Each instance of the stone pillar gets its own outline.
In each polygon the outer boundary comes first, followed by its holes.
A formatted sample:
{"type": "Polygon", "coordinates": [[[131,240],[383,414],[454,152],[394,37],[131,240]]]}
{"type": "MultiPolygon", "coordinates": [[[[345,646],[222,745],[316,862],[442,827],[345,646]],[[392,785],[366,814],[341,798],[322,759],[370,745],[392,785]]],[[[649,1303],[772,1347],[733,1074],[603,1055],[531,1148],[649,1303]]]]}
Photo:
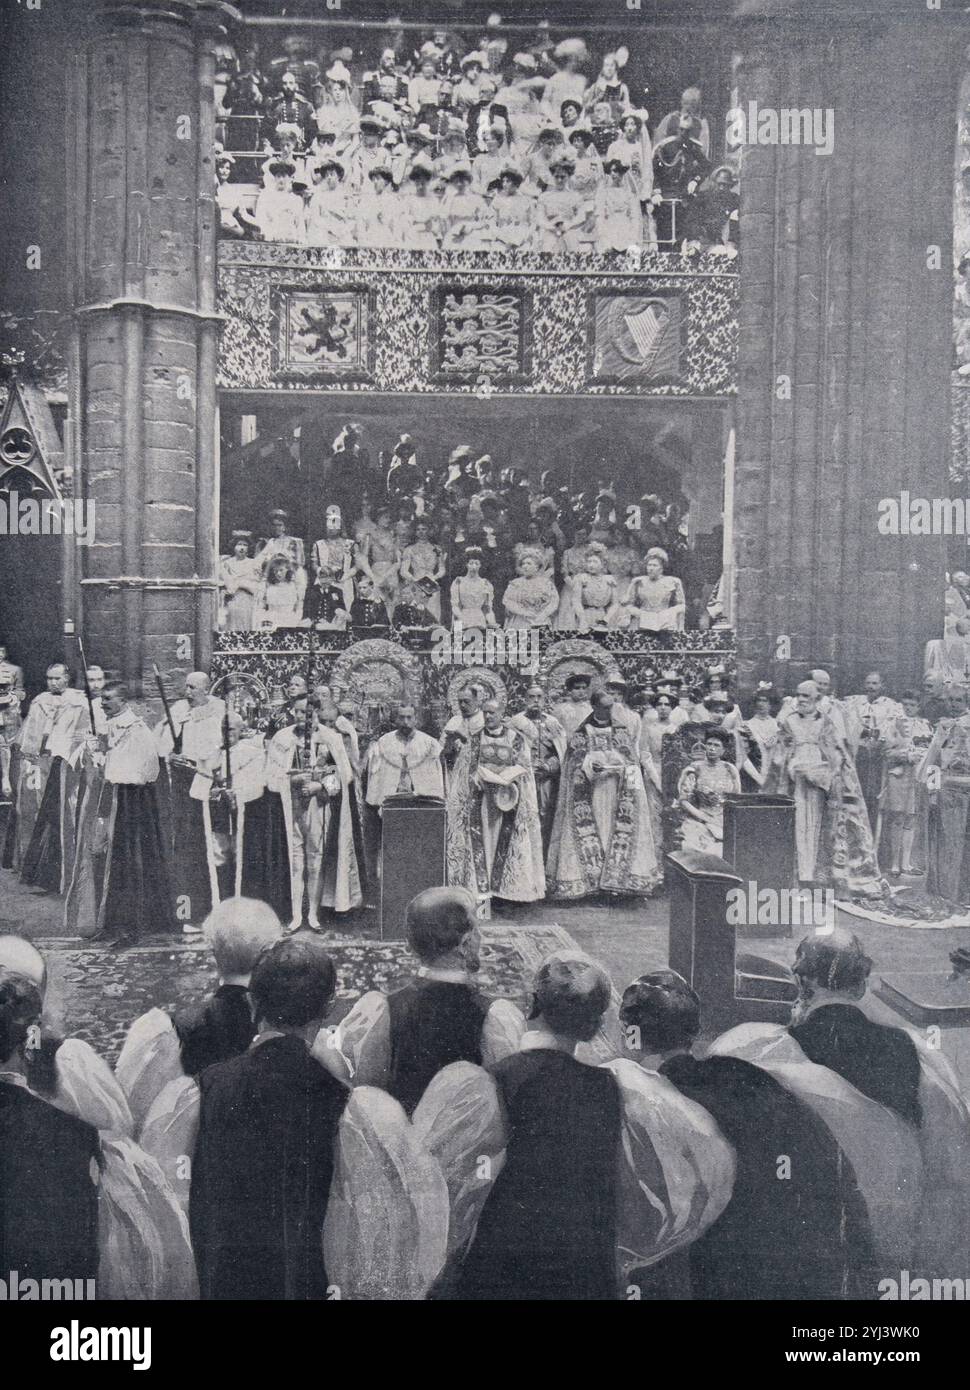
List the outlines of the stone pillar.
{"type": "Polygon", "coordinates": [[[137,692],[153,665],[189,668],[207,663],[215,610],[215,362],[218,339],[214,271],[216,228],[213,189],[213,63],[210,49],[232,8],[205,0],[100,0],[93,16],[85,50],[78,60],[74,109],[86,118],[86,140],[76,142],[72,237],[78,334],[79,465],[84,495],[96,504],[96,542],[82,552],[83,635],[89,659],[119,670],[137,692]]]}
{"type": "Polygon", "coordinates": [[[918,15],[913,23],[839,25],[769,23],[740,26],[739,108],[820,108],[834,113],[834,150],[828,155],[793,145],[746,144],[742,154],[739,421],[735,493],[736,583],[740,681],[745,689],[769,674],[784,689],[816,664],[832,668],[840,692],[855,688],[866,670],[878,666],[896,690],[921,678],[923,644],[942,627],[943,543],[938,539],[880,535],[878,501],[907,490],[915,497],[946,497],[951,353],[953,116],[962,46],[944,24],[918,15]],[[776,660],[778,638],[790,639],[791,663],[776,660]],[[927,74],[934,74],[934,100],[927,100],[927,74]]]}

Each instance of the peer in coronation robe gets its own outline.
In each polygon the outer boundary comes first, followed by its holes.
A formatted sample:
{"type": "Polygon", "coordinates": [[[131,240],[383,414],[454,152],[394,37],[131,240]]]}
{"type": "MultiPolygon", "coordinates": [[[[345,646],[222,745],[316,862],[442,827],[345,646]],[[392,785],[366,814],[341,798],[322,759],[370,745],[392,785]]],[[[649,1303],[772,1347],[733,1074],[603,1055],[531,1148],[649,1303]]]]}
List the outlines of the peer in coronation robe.
{"type": "Polygon", "coordinates": [[[770,772],[765,785],[765,792],[792,796],[795,802],[795,833],[798,878],[806,883],[830,883],[837,892],[852,896],[883,897],[887,889],[877,867],[871,827],[856,769],[841,721],[821,709],[818,687],[814,681],[805,681],[798,688],[795,708],[779,716],[779,736],[772,751],[770,772]]]}
{"type": "Polygon", "coordinates": [[[601,892],[648,895],[661,881],[662,870],[640,764],[640,755],[627,730],[614,723],[611,717],[612,696],[604,690],[594,696],[593,711],[569,739],[547,864],[550,897],[574,900],[601,892]]]}
{"type": "Polygon", "coordinates": [[[106,734],[87,736],[89,778],[78,817],[75,857],[65,905],[65,924],[68,930],[125,944],[149,934],[174,930],[174,897],[155,790],[160,768],[154,735],[128,704],[124,687],[108,685],[101,700],[107,720],[106,734]]]}
{"type": "Polygon", "coordinates": [[[494,896],[512,901],[531,902],[544,898],[546,889],[540,821],[529,744],[526,735],[508,725],[495,701],[489,700],[482,707],[484,725],[462,743],[448,779],[447,797],[446,866],[449,884],[465,888],[484,899],[494,896]]]}

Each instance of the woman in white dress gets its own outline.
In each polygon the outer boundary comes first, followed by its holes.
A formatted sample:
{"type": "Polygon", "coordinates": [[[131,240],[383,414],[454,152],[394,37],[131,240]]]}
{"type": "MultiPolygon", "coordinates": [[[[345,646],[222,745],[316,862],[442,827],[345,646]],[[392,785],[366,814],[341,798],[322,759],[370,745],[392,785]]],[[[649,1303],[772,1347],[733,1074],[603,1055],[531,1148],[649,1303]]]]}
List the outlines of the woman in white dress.
{"type": "Polygon", "coordinates": [[[605,179],[596,191],[595,200],[596,228],[596,248],[601,253],[616,251],[626,252],[631,246],[641,247],[643,238],[643,222],[639,201],[628,177],[629,165],[615,155],[604,164],[605,179]]]}
{"type": "Polygon", "coordinates": [[[681,580],[663,573],[669,557],[661,547],[652,547],[646,554],[646,574],[634,577],[623,600],[624,606],[631,614],[633,626],[641,631],[683,631],[686,601],[681,580]]]}
{"type": "Polygon", "coordinates": [[[284,557],[278,556],[269,564],[264,580],[260,583],[256,595],[254,609],[254,627],[261,628],[297,627],[302,623],[302,594],[294,576],[294,569],[284,557]]]}
{"type": "Polygon", "coordinates": [[[521,554],[518,564],[519,575],[506,587],[503,597],[506,629],[516,629],[542,627],[551,624],[556,615],[559,605],[559,596],[550,572],[542,569],[543,557],[541,549],[525,549],[521,554]]]}
{"type": "Polygon", "coordinates": [[[222,558],[220,566],[220,580],[223,608],[223,626],[230,631],[247,631],[253,628],[254,598],[260,583],[261,573],[261,563],[250,555],[251,531],[236,530],[232,532],[233,548],[232,554],[222,558]]]}
{"type": "Polygon", "coordinates": [[[494,589],[492,583],[481,576],[481,566],[484,555],[480,547],[468,547],[465,551],[465,574],[453,581],[450,589],[453,623],[462,625],[465,630],[497,626],[494,610],[494,589]]]}
{"type": "Polygon", "coordinates": [[[403,548],[400,570],[401,581],[412,584],[421,591],[423,604],[439,623],[441,619],[441,603],[440,582],[444,577],[446,568],[442,552],[431,540],[431,530],[427,521],[418,519],[415,526],[415,541],[403,548]]]}
{"type": "Polygon", "coordinates": [[[355,218],[343,186],[345,174],[344,164],[334,157],[328,157],[317,163],[316,168],[321,176],[321,182],[315,186],[307,207],[306,220],[306,244],[313,246],[348,246],[353,244],[355,218]]]}

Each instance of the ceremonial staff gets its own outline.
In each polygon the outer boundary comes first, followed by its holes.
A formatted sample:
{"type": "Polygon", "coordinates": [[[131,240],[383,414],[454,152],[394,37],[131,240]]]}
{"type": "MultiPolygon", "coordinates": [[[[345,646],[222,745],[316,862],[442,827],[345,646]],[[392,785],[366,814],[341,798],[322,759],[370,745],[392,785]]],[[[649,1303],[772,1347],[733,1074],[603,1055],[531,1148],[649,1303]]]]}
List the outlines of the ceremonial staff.
{"type": "Polygon", "coordinates": [[[88,706],[91,731],[92,735],[96,735],[95,719],[92,694],[87,673],[87,664],[82,641],[78,636],[78,649],[80,658],[84,689],[88,706]]]}
{"type": "Polygon", "coordinates": [[[236,811],[232,788],[231,750],[229,712],[229,705],[227,699],[222,723],[223,743],[225,762],[225,780],[224,784],[227,794],[226,799],[229,824],[229,837],[233,852],[233,863],[235,859],[236,837],[236,811]]]}
{"type": "Polygon", "coordinates": [[[173,742],[173,753],[177,753],[179,749],[178,739],[164,687],[163,680],[157,664],[153,663],[152,669],[163,707],[164,712],[173,742]]]}

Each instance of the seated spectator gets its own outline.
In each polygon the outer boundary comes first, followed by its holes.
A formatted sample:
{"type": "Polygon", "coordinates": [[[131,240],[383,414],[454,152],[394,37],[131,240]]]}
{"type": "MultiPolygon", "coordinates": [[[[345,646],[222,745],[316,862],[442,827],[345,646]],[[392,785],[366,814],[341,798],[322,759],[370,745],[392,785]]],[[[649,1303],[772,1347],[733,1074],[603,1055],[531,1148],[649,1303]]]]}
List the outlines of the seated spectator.
{"type": "Polygon", "coordinates": [[[577,128],[582,114],[583,107],[581,101],[570,98],[562,102],[559,113],[559,123],[564,136],[568,140],[571,131],[577,128]]]}
{"type": "Polygon", "coordinates": [[[339,1027],[339,1045],[353,1068],[354,1085],[380,1086],[394,1096],[410,1116],[430,1083],[443,1067],[462,1060],[491,1066],[515,1049],[518,1032],[514,1008],[502,999],[489,1004],[476,987],[481,942],[472,895],[460,888],[443,887],[424,890],[407,905],[405,926],[409,947],[420,963],[415,980],[389,995],[373,992],[363,995],[339,1027]]]}
{"type": "Polygon", "coordinates": [[[617,1157],[622,1135],[622,1104],[618,1083],[611,1073],[576,1060],[577,1045],[594,1037],[610,1001],[610,981],[601,967],[580,953],[563,951],[547,958],[536,974],[527,1031],[517,1052],[498,1063],[493,1072],[507,1117],[508,1139],[505,1162],[485,1202],[473,1241],[455,1278],[453,1296],[458,1299],[547,1300],[557,1298],[604,1300],[616,1298],[617,1157]]]}
{"type": "Polygon", "coordinates": [[[197,1007],[176,1010],[174,1025],[179,1038],[182,1068],[187,1076],[197,1076],[207,1067],[245,1052],[255,1033],[248,990],[252,970],[264,949],[282,937],[283,928],[275,913],[266,903],[245,897],[231,897],[217,905],[203,923],[203,934],[215,960],[219,982],[212,996],[197,1007]]]}
{"type": "Polygon", "coordinates": [[[261,166],[263,188],[273,188],[273,177],[269,169],[273,162],[287,162],[292,164],[294,168],[292,179],[294,188],[301,191],[308,182],[305,166],[305,158],[297,152],[301,146],[301,133],[295,126],[282,122],[274,131],[272,143],[267,142],[269,156],[261,166]]]}
{"type": "Polygon", "coordinates": [[[503,168],[510,163],[514,163],[510,157],[507,141],[507,128],[504,123],[488,126],[482,134],[481,152],[475,155],[472,162],[474,191],[483,196],[487,194],[491,184],[499,179],[503,168]]]}
{"type": "Polygon", "coordinates": [[[442,79],[437,69],[437,52],[428,51],[423,53],[416,75],[410,79],[408,86],[408,103],[418,121],[429,119],[441,104],[442,88],[442,79]]]}
{"type": "Polygon", "coordinates": [[[367,115],[360,119],[360,143],[355,154],[348,177],[349,186],[354,192],[362,194],[369,189],[368,180],[372,170],[379,167],[390,170],[390,162],[387,149],[381,143],[387,128],[384,122],[377,116],[367,115]]]}
{"type": "Polygon", "coordinates": [[[306,209],[306,242],[312,246],[348,246],[352,244],[355,227],[355,219],[344,187],[345,167],[337,158],[323,158],[312,167],[314,184],[306,209]]]}
{"type": "Polygon", "coordinates": [[[799,986],[799,1002],[789,1030],[809,1060],[836,1071],[864,1094],[888,1106],[915,1126],[920,1122],[919,1088],[921,1063],[914,1043],[903,1029],[872,1022],[858,1006],[866,993],[872,961],[866,956],[857,937],[840,930],[825,936],[808,936],[800,943],[792,969],[799,986]]]}
{"type": "Polygon", "coordinates": [[[329,1290],[321,1239],[334,1171],[334,1151],[339,1122],[350,1093],[309,1052],[333,1001],[337,975],[331,958],[317,941],[284,940],[267,948],[254,966],[250,987],[257,1035],[245,1053],[207,1069],[200,1078],[201,1105],[189,1207],[190,1224],[202,1299],[325,1299],[329,1290]]]}
{"type": "Polygon", "coordinates": [[[689,205],[685,230],[686,239],[698,243],[702,252],[714,247],[737,245],[739,201],[734,171],[726,164],[717,168],[689,205]]]}
{"type": "Polygon", "coordinates": [[[512,629],[540,627],[551,625],[559,609],[560,598],[549,570],[543,568],[544,555],[541,548],[526,548],[520,552],[517,564],[518,576],[510,582],[504,592],[502,601],[505,612],[505,627],[512,629]]]}
{"type": "Polygon", "coordinates": [[[491,244],[494,249],[501,252],[529,250],[533,241],[536,200],[520,192],[524,179],[522,171],[514,165],[506,163],[499,172],[498,188],[493,195],[491,205],[491,244]]]}
{"type": "Polygon", "coordinates": [[[551,168],[552,161],[562,157],[564,144],[562,132],[558,127],[546,126],[539,133],[536,148],[526,161],[524,167],[527,180],[527,192],[537,197],[544,189],[554,187],[555,183],[551,168]]]}
{"type": "Polygon", "coordinates": [[[838,1298],[869,1293],[874,1254],[866,1210],[851,1164],[825,1125],[775,1078],[754,1065],[732,1057],[694,1058],[691,1050],[701,1028],[700,1002],[695,992],[677,972],[664,970],[640,977],[625,990],[619,1017],[631,1049],[645,1069],[658,1072],[681,1092],[708,1111],[735,1150],[737,1167],[732,1199],[718,1221],[689,1250],[691,1294],[694,1299],[742,1297],[760,1300],[838,1298]],[[779,1178],[780,1155],[789,1157],[785,1180],[779,1178]]]}
{"type": "Polygon", "coordinates": [[[351,624],[355,630],[362,628],[386,631],[389,625],[388,614],[384,603],[377,593],[373,580],[364,575],[359,575],[356,580],[356,596],[351,607],[351,624]]]}
{"type": "Polygon", "coordinates": [[[461,79],[455,84],[452,95],[452,103],[458,114],[463,114],[481,101],[481,86],[486,62],[484,54],[477,52],[470,52],[461,59],[461,79]]]}
{"type": "Polygon", "coordinates": [[[292,162],[281,160],[272,160],[269,165],[268,171],[273,181],[273,187],[262,189],[256,201],[254,220],[264,241],[303,242],[305,233],[304,207],[302,198],[292,190],[292,180],[296,169],[292,162]]]}
{"type": "Polygon", "coordinates": [[[466,138],[468,151],[473,157],[484,152],[486,148],[485,132],[493,126],[501,125],[504,130],[504,137],[507,143],[511,138],[511,128],[508,109],[504,104],[496,99],[497,85],[495,78],[485,72],[480,80],[478,86],[479,99],[467,111],[465,117],[466,138]]]}
{"type": "Polygon", "coordinates": [[[453,166],[446,176],[447,190],[441,203],[442,235],[442,247],[446,250],[480,251],[486,249],[489,243],[489,210],[482,196],[472,190],[473,174],[469,163],[464,159],[453,166]]]}
{"type": "Polygon", "coordinates": [[[268,564],[265,576],[258,586],[254,603],[253,618],[255,628],[298,627],[302,621],[305,584],[301,585],[293,566],[282,556],[277,555],[268,564]]]}
{"type": "Polygon", "coordinates": [[[628,53],[624,47],[614,52],[608,52],[603,56],[599,75],[587,89],[584,98],[584,110],[591,111],[599,103],[608,102],[613,122],[618,123],[631,106],[629,89],[620,76],[620,71],[626,64],[628,53]]]}
{"type": "Polygon", "coordinates": [[[403,191],[401,200],[404,217],[403,239],[408,249],[414,251],[434,251],[439,247],[441,226],[441,207],[439,202],[431,193],[434,170],[429,160],[423,155],[416,155],[412,161],[407,174],[408,183],[403,191]]]}
{"type": "Polygon", "coordinates": [[[447,191],[447,181],[450,173],[456,164],[467,162],[468,157],[466,132],[464,125],[458,118],[441,112],[440,128],[437,139],[439,152],[434,159],[437,186],[435,191],[442,197],[447,191]]]}
{"type": "Polygon", "coordinates": [[[582,69],[588,61],[588,49],[582,38],[568,38],[556,46],[553,55],[559,69],[549,80],[544,91],[543,102],[548,112],[558,116],[563,102],[570,98],[582,104],[588,83],[587,79],[582,69]]]}
{"type": "Polygon", "coordinates": [[[326,86],[318,90],[314,119],[317,131],[333,130],[335,134],[333,153],[346,162],[352,157],[356,150],[360,133],[360,115],[353,101],[351,93],[351,75],[343,62],[336,60],[325,74],[326,86]]]}
{"type": "Polygon", "coordinates": [[[386,163],[374,163],[368,172],[368,187],[361,190],[358,205],[355,236],[356,245],[363,249],[377,249],[399,245],[401,236],[400,219],[400,202],[394,190],[392,172],[386,163]]]}
{"type": "Polygon", "coordinates": [[[625,252],[632,246],[641,246],[643,238],[643,225],[640,204],[628,178],[629,168],[621,159],[614,157],[604,164],[605,181],[597,188],[594,200],[597,250],[601,253],[612,251],[625,252]]]}
{"type": "Polygon", "coordinates": [[[653,152],[645,121],[639,113],[627,112],[621,119],[619,133],[607,153],[606,160],[619,159],[628,166],[628,177],[641,205],[647,201],[653,189],[653,152]]]}
{"type": "Polygon", "coordinates": [[[288,70],[283,73],[280,84],[281,95],[270,103],[267,116],[273,130],[281,124],[293,126],[298,130],[300,137],[299,148],[303,148],[309,144],[315,132],[314,109],[310,102],[299,90],[296,75],[288,70]]]}
{"type": "Polygon", "coordinates": [[[221,154],[216,156],[216,201],[219,218],[219,235],[240,238],[245,237],[249,231],[258,231],[258,224],[246,206],[244,193],[239,185],[229,182],[234,162],[229,154],[221,154]]]}
{"type": "Polygon", "coordinates": [[[590,130],[595,150],[601,159],[606,159],[609,150],[619,135],[619,130],[610,105],[608,101],[599,101],[593,105],[590,118],[590,130]]]}
{"type": "Polygon", "coordinates": [[[31,1090],[26,1077],[32,1038],[40,1032],[42,993],[32,978],[4,970],[0,972],[0,1211],[0,1262],[5,1278],[14,1270],[20,1280],[94,1280],[99,1270],[98,1235],[98,1203],[100,1172],[100,1149],[98,1133],[94,1126],[54,1107],[31,1090]]]}
{"type": "Polygon", "coordinates": [[[381,92],[387,90],[386,84],[389,79],[394,81],[395,87],[394,101],[407,98],[408,84],[403,67],[399,64],[393,48],[385,48],[382,52],[376,69],[363,75],[361,93],[364,103],[380,98],[381,92]]]}
{"type": "Polygon", "coordinates": [[[587,223],[587,207],[580,194],[571,189],[569,183],[576,166],[572,158],[563,153],[550,162],[549,169],[554,185],[541,191],[537,201],[536,220],[539,250],[551,253],[573,252],[582,249],[580,230],[587,223]]]}
{"type": "Polygon", "coordinates": [[[691,138],[698,143],[704,156],[710,158],[710,135],[708,121],[700,116],[702,97],[700,89],[696,87],[689,87],[682,92],[680,108],[667,114],[659,123],[654,133],[654,145],[658,145],[663,141],[677,135],[681,130],[686,128],[691,138]]]}

